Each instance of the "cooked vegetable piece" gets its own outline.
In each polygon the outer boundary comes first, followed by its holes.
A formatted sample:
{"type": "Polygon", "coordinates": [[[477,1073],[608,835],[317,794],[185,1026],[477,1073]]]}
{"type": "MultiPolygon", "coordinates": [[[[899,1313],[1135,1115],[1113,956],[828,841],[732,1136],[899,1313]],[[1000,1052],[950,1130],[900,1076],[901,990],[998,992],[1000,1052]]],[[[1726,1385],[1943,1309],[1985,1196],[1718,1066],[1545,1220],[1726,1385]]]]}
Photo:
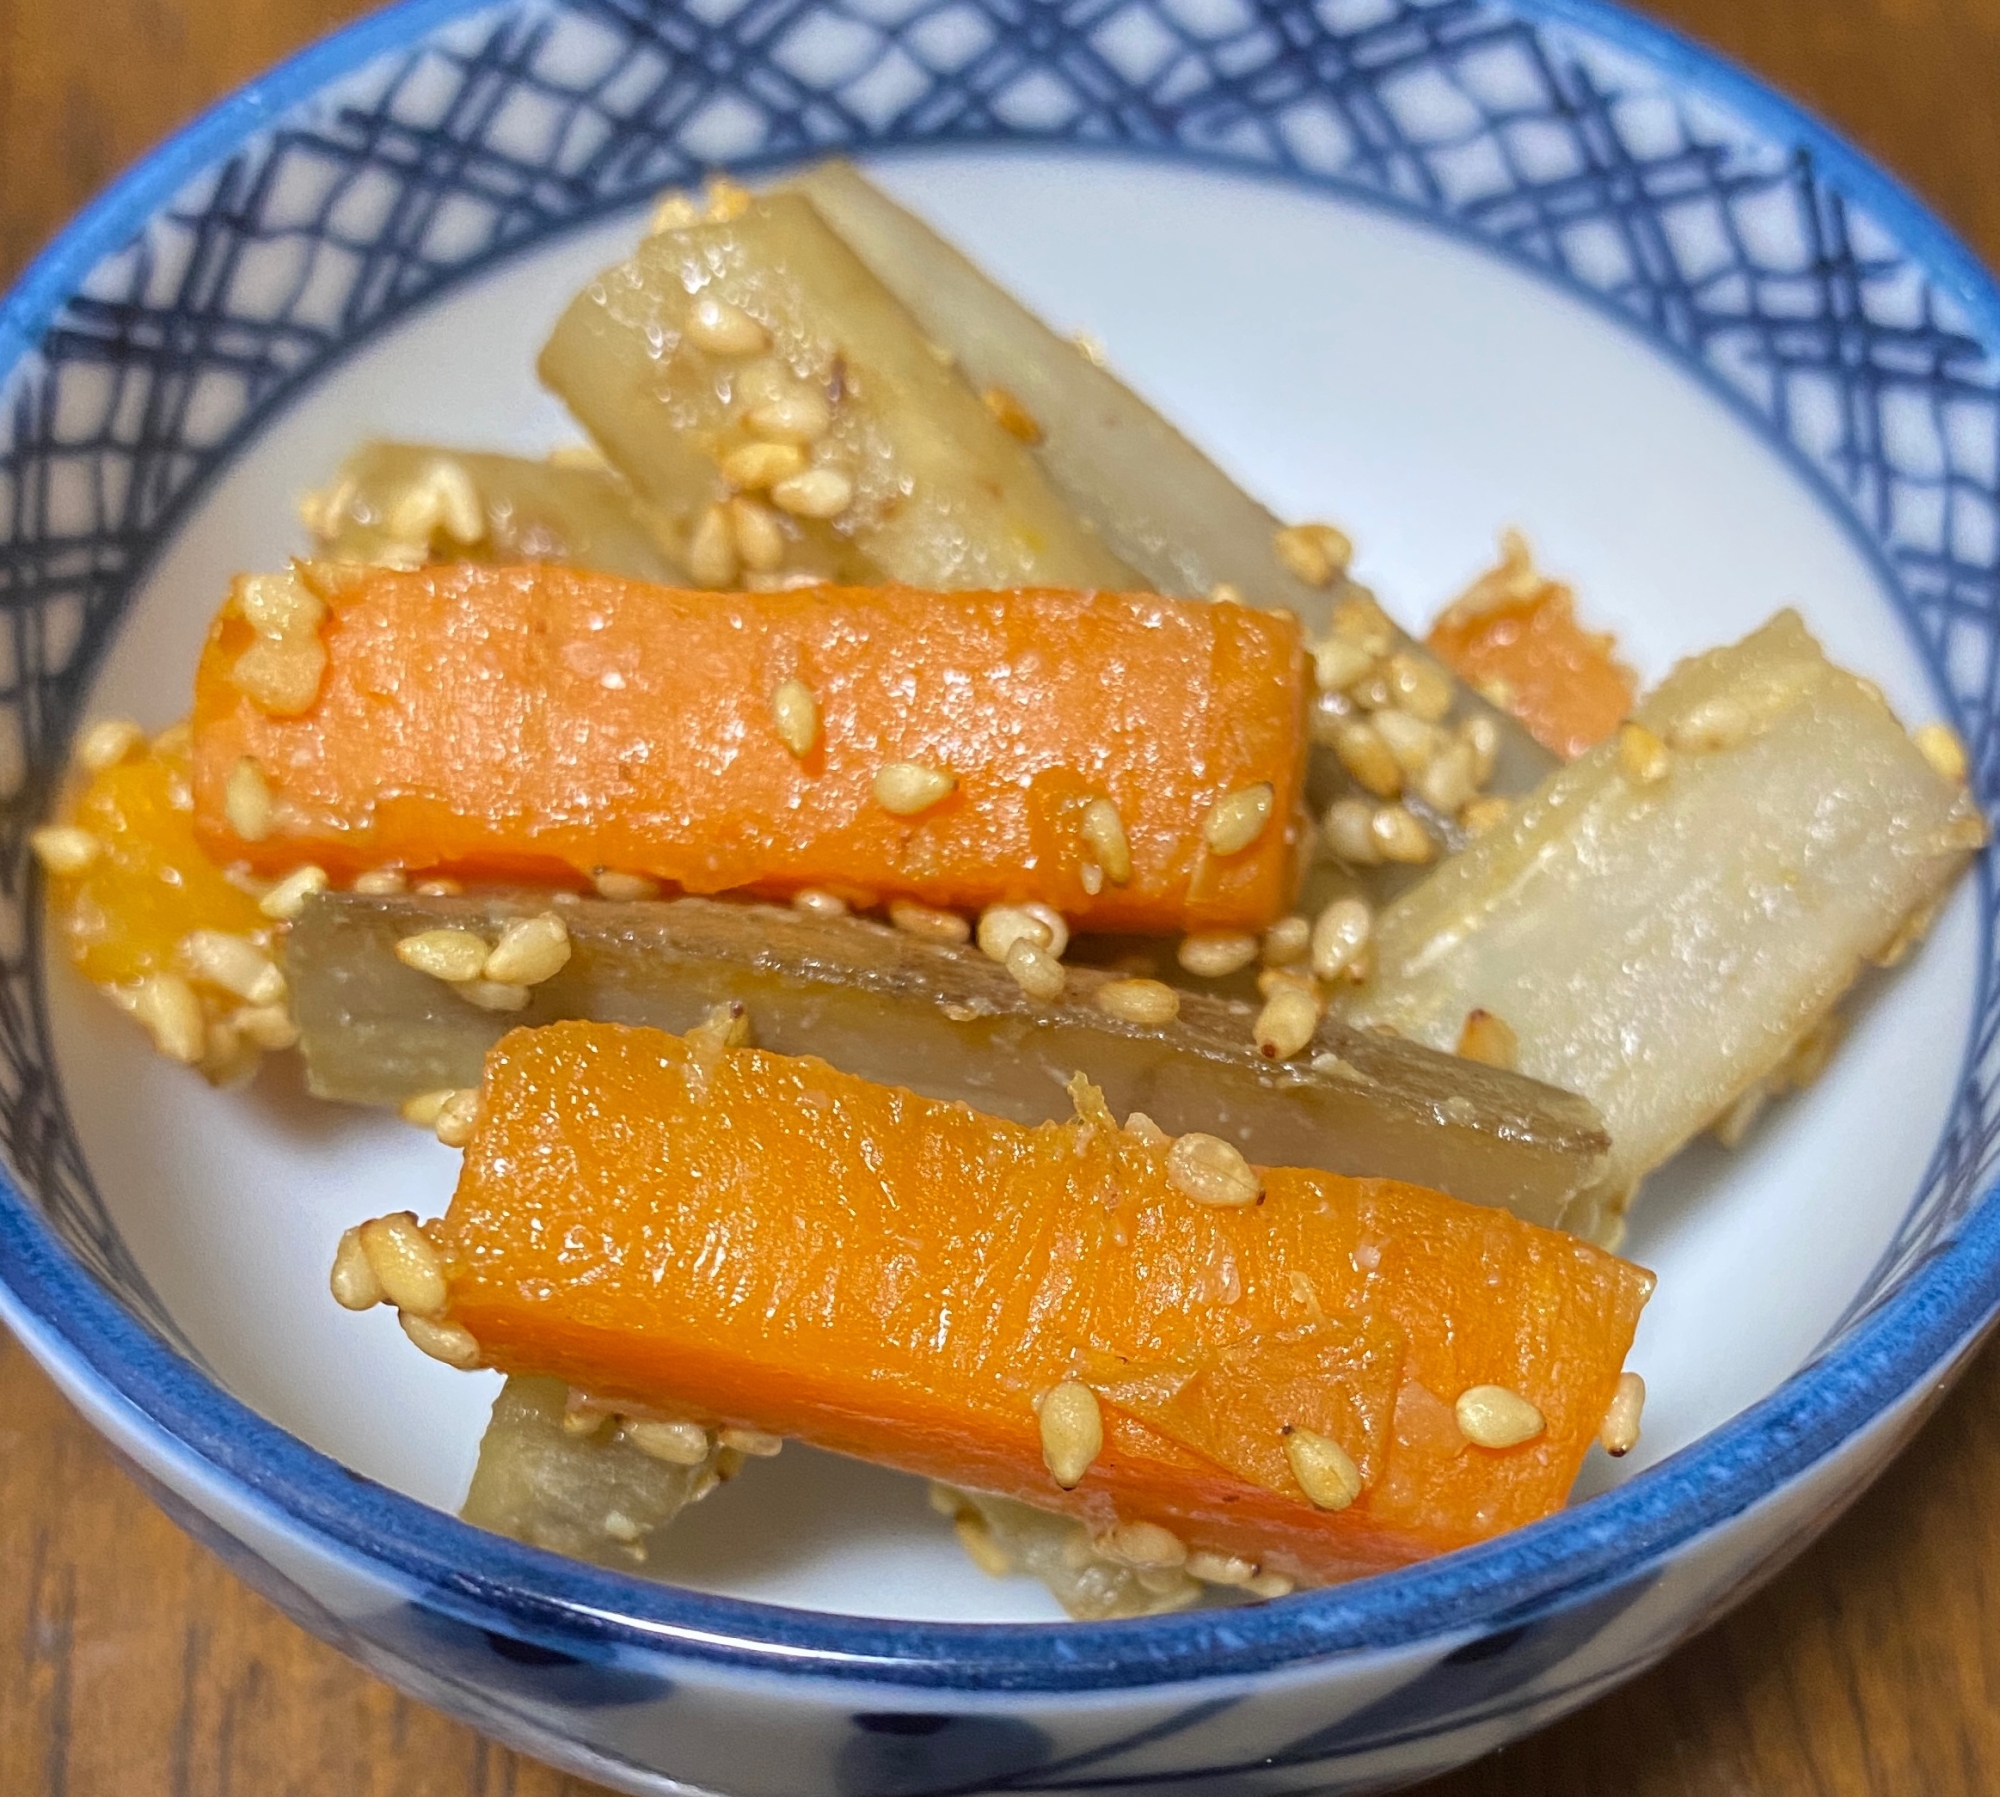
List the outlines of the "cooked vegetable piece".
{"type": "Polygon", "coordinates": [[[1115,975],[1073,967],[1058,1000],[1038,1003],[994,960],[862,920],[698,899],[615,904],[589,899],[560,907],[572,953],[516,1015],[493,1015],[397,958],[396,944],[438,929],[466,930],[496,942],[507,917],[541,911],[547,896],[422,899],[327,893],[307,903],[286,946],[310,1087],[322,1097],[395,1106],[420,1093],[477,1086],[485,1054],[510,1027],[571,1017],[687,1030],[717,1005],[746,1005],[760,1045],[779,1053],[817,1053],[844,1071],[1028,1124],[1069,1115],[1065,1082],[1085,1067],[1120,1115],[1140,1109],[1174,1135],[1197,1129],[1225,1137],[1257,1162],[1397,1177],[1556,1225],[1574,1194],[1595,1184],[1608,1142],[1587,1103],[1517,1076],[1324,1020],[1307,1055],[1277,1071],[1253,1046],[1249,1007],[1196,993],[1179,994],[1177,1016],[1162,1025],[1113,1016],[1100,997],[1115,975]]]}
{"type": "Polygon", "coordinates": [[[757,506],[748,530],[740,508],[685,519],[697,580],[727,587],[737,565],[768,576],[801,570],[853,581],[879,575],[924,586],[961,589],[1057,584],[1128,589],[1142,584],[1065,506],[1024,444],[1000,425],[963,380],[934,355],[907,313],[799,195],[771,194],[724,220],[703,220],[648,236],[629,261],[596,277],[563,315],[541,357],[540,373],[646,499],[672,512],[719,474],[718,501],[735,492],[757,506]]]}
{"type": "Polygon", "coordinates": [[[240,681],[255,635],[243,614],[244,582],[211,631],[197,676],[195,793],[200,837],[214,855],[278,871],[310,858],[338,876],[386,863],[561,882],[607,867],[704,891],[744,888],[780,894],[810,885],[975,909],[997,899],[1044,901],[1074,919],[1145,930],[1267,923],[1291,896],[1302,764],[1302,658],[1292,622],[1236,606],[1050,590],[940,595],[898,588],[796,591],[717,597],[554,568],[342,569],[319,563],[298,577],[329,601],[317,630],[326,668],[306,708],[275,713],[240,681]],[[1081,821],[1100,797],[1118,807],[1131,854],[1128,878],[1085,883],[1094,856],[1081,821]],[[773,707],[781,689],[803,684],[814,716],[807,747],[773,707]]]}
{"type": "Polygon", "coordinates": [[[347,457],[328,489],[310,496],[301,509],[322,553],[333,560],[415,565],[428,561],[553,562],[658,582],[684,578],[684,567],[647,523],[628,486],[607,468],[389,441],[371,441],[347,457]]]}
{"type": "Polygon", "coordinates": [[[1502,559],[1438,617],[1427,638],[1429,647],[1469,685],[1524,724],[1546,748],[1571,759],[1608,737],[1631,711],[1636,694],[1636,675],[1616,658],[1612,636],[1586,630],[1576,618],[1572,590],[1536,572],[1525,540],[1512,531],[1503,538],[1502,559]]]}
{"type": "Polygon", "coordinates": [[[1635,1183],[1789,1060],[1817,1032],[1865,962],[1900,954],[1986,836],[1968,792],[1932,767],[1869,684],[1829,663],[1796,614],[1786,611],[1739,644],[1684,661],[1637,710],[1635,724],[1555,775],[1505,822],[1404,897],[1377,921],[1377,974],[1344,1002],[1349,1021],[1448,1049],[1479,1011],[1506,1025],[1522,1071],[1590,1096],[1611,1130],[1612,1154],[1599,1188],[1568,1226],[1613,1241],[1635,1183]]]}
{"type": "Polygon", "coordinates": [[[217,1082],[231,1082],[254,1071],[260,1047],[283,1046],[293,1033],[283,1008],[284,983],[274,955],[273,920],[260,912],[257,898],[212,862],[196,843],[191,813],[189,741],[180,727],[149,742],[127,726],[131,741],[123,753],[90,773],[61,824],[34,834],[49,878],[51,907],[61,945],[74,966],[147,1030],[162,1053],[199,1068],[217,1082]]]}
{"type": "Polygon", "coordinates": [[[618,1416],[571,1410],[568,1388],[559,1380],[517,1376],[503,1386],[481,1443],[478,1462],[461,1515],[476,1525],[555,1552],[614,1565],[645,1564],[648,1537],[735,1472],[741,1457],[712,1443],[701,1458],[685,1465],[643,1451],[618,1416]]]}
{"type": "MultiPolygon", "coordinates": [[[[836,160],[815,165],[793,184],[913,316],[925,335],[950,353],[973,387],[1007,397],[1034,425],[1036,456],[1063,499],[1160,592],[1203,596],[1227,584],[1248,604],[1291,609],[1317,635],[1335,636],[1342,609],[1368,623],[1317,663],[1327,675],[1322,752],[1313,757],[1312,797],[1319,806],[1361,792],[1371,800],[1397,797],[1358,787],[1333,748],[1339,725],[1396,657],[1429,661],[1417,644],[1392,626],[1334,556],[1316,585],[1294,569],[1320,574],[1313,555],[1175,428],[1107,371],[1062,338],[929,227],[867,182],[850,164],[836,160]],[[1376,641],[1381,643],[1359,660],[1347,650],[1376,641]]],[[[1491,768],[1477,784],[1499,795],[1526,792],[1551,770],[1554,759],[1523,728],[1453,680],[1442,720],[1455,732],[1476,718],[1491,735],[1491,768]]],[[[1436,852],[1458,847],[1457,803],[1434,804],[1413,783],[1411,813],[1436,852]]],[[[1377,855],[1363,866],[1361,880],[1377,896],[1404,885],[1410,864],[1377,855]]],[[[1448,769],[1434,782],[1437,796],[1450,799],[1448,769]]]]}
{"type": "MultiPolygon", "coordinates": [[[[721,1037],[569,1022],[509,1034],[489,1057],[477,1125],[448,1217],[430,1231],[446,1266],[447,1308],[430,1328],[467,1332],[485,1363],[722,1425],[748,1426],[1083,1516],[1099,1531],[1153,1523],[1187,1547],[1244,1556],[1293,1577],[1328,1579],[1404,1563],[1513,1528],[1559,1507],[1610,1400],[1652,1277],[1570,1237],[1407,1185],[1266,1169],[1259,1204],[1198,1202],[1205,1150],[1119,1129],[1087,1087],[1078,1092],[1087,1120],[1025,1128],[842,1074],[820,1060],[723,1047],[721,1037]],[[1098,1447],[1070,1491],[1055,1484],[1044,1399],[1096,1366],[1196,1365],[1262,1337],[1335,1321],[1350,1327],[1322,1365],[1354,1433],[1336,1446],[1375,1475],[1337,1510],[1247,1480],[1106,1399],[1098,1447]],[[1493,1385],[1534,1407],[1543,1429],[1504,1451],[1481,1450],[1432,1426],[1469,1389],[1493,1385]],[[1395,1381],[1381,1367],[1393,1337],[1405,1348],[1395,1381]]],[[[1252,1406],[1241,1426],[1261,1430],[1269,1416],[1252,1406]]]]}
{"type": "Polygon", "coordinates": [[[1095,1620],[1165,1613],[1188,1607],[1203,1596],[1201,1583],[1182,1565],[1135,1565],[1114,1558],[1096,1545],[1083,1522],[990,1494],[958,1491],[933,1485],[932,1505],[951,1519],[962,1544],[981,1569],[996,1577],[1017,1573],[1040,1578],[1074,1620],[1095,1620]]]}

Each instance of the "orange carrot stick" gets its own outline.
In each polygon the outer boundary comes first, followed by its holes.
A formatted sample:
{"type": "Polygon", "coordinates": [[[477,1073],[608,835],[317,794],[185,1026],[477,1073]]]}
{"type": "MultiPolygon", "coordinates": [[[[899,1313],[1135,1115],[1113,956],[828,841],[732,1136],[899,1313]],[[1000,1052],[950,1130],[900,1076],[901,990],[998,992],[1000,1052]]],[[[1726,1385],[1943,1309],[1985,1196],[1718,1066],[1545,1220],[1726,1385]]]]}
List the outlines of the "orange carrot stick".
{"type": "Polygon", "coordinates": [[[558,567],[301,570],[311,607],[241,581],[206,643],[196,684],[196,822],[211,854],[273,871],[313,859],[337,877],[379,865],[569,882],[600,867],[651,876],[696,893],[743,889],[779,896],[806,886],[957,907],[1036,898],[1095,926],[1152,931],[1268,922],[1289,901],[1303,763],[1303,657],[1293,621],[1234,605],[1067,591],[932,594],[906,589],[824,589],[740,595],[682,592],[558,567]],[[1110,800],[1130,856],[1127,871],[1099,827],[1084,827],[1097,799],[1110,800]]]}
{"type": "Polygon", "coordinates": [[[1030,1129],[843,1075],[823,1063],[611,1024],[561,1023],[507,1035],[489,1056],[478,1125],[448,1217],[430,1228],[446,1269],[446,1321],[469,1331],[487,1365],[560,1377],[601,1400],[776,1432],[943,1480],[1078,1513],[1099,1528],[1136,1520],[1161,1523],[1187,1542],[1316,1581],[1401,1564],[1516,1527],[1560,1507],[1614,1392],[1652,1276],[1568,1236],[1411,1186],[1300,1171],[1264,1172],[1262,1201],[1236,1208],[1194,1200],[1164,1139],[1120,1128],[1108,1114],[1030,1129]],[[1051,1476],[1037,1405],[1066,1380],[1096,1393],[1104,1443],[1072,1491],[1051,1476]],[[1544,1426],[1518,1446],[1474,1446],[1453,1418],[1461,1393],[1501,1385],[1536,1406],[1544,1426]],[[1315,1507],[1295,1470],[1288,1429],[1337,1445],[1364,1488],[1345,1509],[1315,1507]]]}
{"type": "Polygon", "coordinates": [[[1570,588],[1537,575],[1523,539],[1511,531],[1503,540],[1503,560],[1436,619],[1428,638],[1429,647],[1460,677],[1500,709],[1516,717],[1545,747],[1567,758],[1575,758],[1610,735],[1632,710],[1636,694],[1636,675],[1617,658],[1612,636],[1587,630],[1576,617],[1570,588]]]}

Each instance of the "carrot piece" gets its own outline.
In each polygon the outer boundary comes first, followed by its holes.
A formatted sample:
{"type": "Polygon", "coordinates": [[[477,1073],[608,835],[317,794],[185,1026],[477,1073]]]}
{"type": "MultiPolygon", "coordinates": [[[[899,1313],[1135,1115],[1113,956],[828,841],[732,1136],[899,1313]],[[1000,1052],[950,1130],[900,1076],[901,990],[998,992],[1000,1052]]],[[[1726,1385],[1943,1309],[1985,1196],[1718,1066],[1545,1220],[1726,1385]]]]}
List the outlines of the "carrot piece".
{"type": "Polygon", "coordinates": [[[487,1365],[559,1377],[603,1400],[773,1431],[942,1480],[1070,1511],[1100,1529],[1133,1520],[1161,1522],[1191,1546],[1242,1555],[1297,1578],[1325,1580],[1404,1563],[1518,1526],[1560,1506],[1614,1391],[1652,1276],[1568,1236],[1411,1186],[1286,1169],[1265,1174],[1265,1200],[1242,1210],[1197,1204],[1171,1184],[1165,1147],[1098,1119],[1024,1127],[841,1074],[823,1063],[617,1025],[566,1022],[510,1033],[489,1056],[479,1122],[448,1217],[431,1228],[447,1269],[447,1319],[471,1332],[487,1365]],[[1071,1377],[1099,1392],[1105,1445],[1074,1491],[1061,1491],[1044,1465],[1036,1404],[1071,1377]],[[1502,1452],[1468,1445],[1451,1420],[1457,1394],[1478,1384],[1503,1384],[1539,1406],[1547,1425],[1536,1439],[1502,1452]],[[1364,1495],[1337,1513],[1310,1505],[1282,1455],[1285,1426],[1307,1427],[1341,1445],[1364,1477],[1364,1495]]]}
{"type": "Polygon", "coordinates": [[[1235,605],[1071,591],[935,594],[900,588],[697,594],[563,568],[304,569],[331,607],[317,628],[327,661],[315,697],[295,715],[274,715],[231,677],[256,638],[234,602],[217,619],[202,655],[195,700],[197,825],[212,854],[277,871],[309,857],[337,876],[388,863],[474,875],[568,881],[599,866],[654,876],[696,893],[744,889],[780,896],[807,886],[956,907],[1038,898],[1093,926],[1149,931],[1268,922],[1289,902],[1304,758],[1302,649],[1294,621],[1235,605]],[[1210,849],[1202,826],[1225,796],[1268,783],[1270,819],[1245,847],[1210,849]],[[1081,819],[1098,797],[1117,804],[1131,849],[1129,880],[1095,877],[1081,819]],[[898,810],[878,795],[877,775],[896,762],[943,771],[956,785],[918,810],[898,810]],[[267,831],[250,841],[231,822],[227,790],[247,761],[269,806],[267,831]],[[797,747],[781,735],[773,698],[786,682],[802,682],[813,700],[797,747]]]}
{"type": "Polygon", "coordinates": [[[67,821],[88,831],[101,848],[85,868],[50,877],[51,903],[59,934],[71,961],[85,977],[102,986],[123,987],[153,974],[177,969],[180,945],[192,930],[210,930],[252,936],[271,928],[252,896],[232,883],[198,846],[188,808],[189,758],[184,732],[176,730],[92,775],[68,813],[67,821]]]}
{"type": "Polygon", "coordinates": [[[1616,658],[1612,635],[1588,631],[1576,619],[1571,589],[1535,574],[1525,543],[1511,531],[1503,541],[1503,561],[1436,619],[1427,644],[1460,677],[1500,709],[1512,714],[1548,749],[1571,760],[1608,737],[1633,708],[1637,676],[1616,658]]]}

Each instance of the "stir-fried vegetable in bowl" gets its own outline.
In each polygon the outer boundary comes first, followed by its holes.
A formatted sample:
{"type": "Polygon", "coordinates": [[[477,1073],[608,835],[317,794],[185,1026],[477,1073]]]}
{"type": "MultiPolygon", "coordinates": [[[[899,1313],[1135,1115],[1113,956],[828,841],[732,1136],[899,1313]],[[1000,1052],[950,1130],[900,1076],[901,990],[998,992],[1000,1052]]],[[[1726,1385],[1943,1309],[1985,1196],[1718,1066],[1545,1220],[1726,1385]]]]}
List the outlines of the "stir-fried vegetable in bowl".
{"type": "Polygon", "coordinates": [[[1949,731],[1907,732],[1863,674],[1834,667],[1794,613],[1685,664],[1645,698],[1515,542],[1419,646],[1350,575],[1343,529],[1269,517],[1147,406],[849,169],[826,167],[771,192],[669,197],[642,243],[563,313],[539,366],[596,446],[550,463],[422,444],[365,444],[307,500],[301,556],[220,593],[186,728],[149,741],[112,719],[87,732],[67,809],[35,839],[71,958],[171,1056],[225,1083],[295,1046],[323,1096],[397,1107],[466,1157],[443,1217],[362,1216],[327,1252],[339,1304],[393,1307],[416,1351],[509,1375],[466,1505],[469,1518],[557,1550],[643,1566],[656,1533],[786,1439],[862,1456],[926,1480],[981,1566],[1036,1570],[1078,1615],[1270,1597],[1466,1546],[1560,1508],[1592,1444],[1623,1454],[1642,1428],[1643,1370],[1624,1364],[1652,1277],[1614,1254],[1642,1181],[1704,1130],[1740,1141],[1762,1106],[1827,1063],[1856,974],[1905,955],[1986,836],[1949,731]]]}

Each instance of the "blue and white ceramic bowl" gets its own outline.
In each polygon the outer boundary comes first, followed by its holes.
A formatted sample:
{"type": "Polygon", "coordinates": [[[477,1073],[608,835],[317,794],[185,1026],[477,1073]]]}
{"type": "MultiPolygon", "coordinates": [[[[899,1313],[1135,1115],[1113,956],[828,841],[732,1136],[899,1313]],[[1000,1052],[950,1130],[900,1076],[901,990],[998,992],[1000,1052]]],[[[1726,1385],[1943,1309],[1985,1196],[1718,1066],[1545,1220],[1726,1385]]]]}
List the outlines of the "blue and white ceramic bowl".
{"type": "Polygon", "coordinates": [[[1982,1335],[2000,1301],[1992,881],[1969,881],[1914,961],[1872,995],[1832,1073],[1731,1158],[1697,1149],[1647,1193],[1629,1248],[1662,1275],[1635,1357],[1653,1390],[1645,1445],[1617,1478],[1599,1463],[1566,1515],[1433,1566],[1265,1606],[1092,1627],[1057,1623],[1039,1587],[978,1576],[907,1481],[794,1450],[685,1522],[665,1585],[565,1563],[454,1521],[490,1387],[411,1354],[390,1322],[327,1303],[323,1269],[341,1224],[401,1204],[440,1209],[452,1161],[393,1122],[309,1106],[281,1082],[220,1096],[146,1055],[133,1029],[50,965],[23,833],[47,802],[78,720],[108,710],[164,724],[182,708],[201,627],[230,573],[297,547],[292,500],[370,433],[544,449],[568,429],[531,377],[533,351],[563,297],[631,239],[648,196],[719,165],[753,173],[836,148],[857,153],[1061,325],[1091,330],[1121,369],[1284,513],[1339,516],[1362,541],[1362,572],[1412,619],[1430,611],[1519,523],[1649,674],[1796,601],[1838,657],[1875,673],[1908,717],[1954,720],[1989,804],[2000,779],[1993,694],[2000,635],[2000,292],[1936,220],[1821,126],[1683,42],[1590,0],[412,0],[303,55],[177,137],[77,220],[0,310],[0,544],[4,962],[0,962],[0,1313],[171,1512],[295,1617],[405,1688],[546,1759],[630,1790],[759,1794],[1351,1790],[1419,1777],[1550,1720],[1658,1657],[1810,1539],[1885,1462],[1982,1335]]]}

